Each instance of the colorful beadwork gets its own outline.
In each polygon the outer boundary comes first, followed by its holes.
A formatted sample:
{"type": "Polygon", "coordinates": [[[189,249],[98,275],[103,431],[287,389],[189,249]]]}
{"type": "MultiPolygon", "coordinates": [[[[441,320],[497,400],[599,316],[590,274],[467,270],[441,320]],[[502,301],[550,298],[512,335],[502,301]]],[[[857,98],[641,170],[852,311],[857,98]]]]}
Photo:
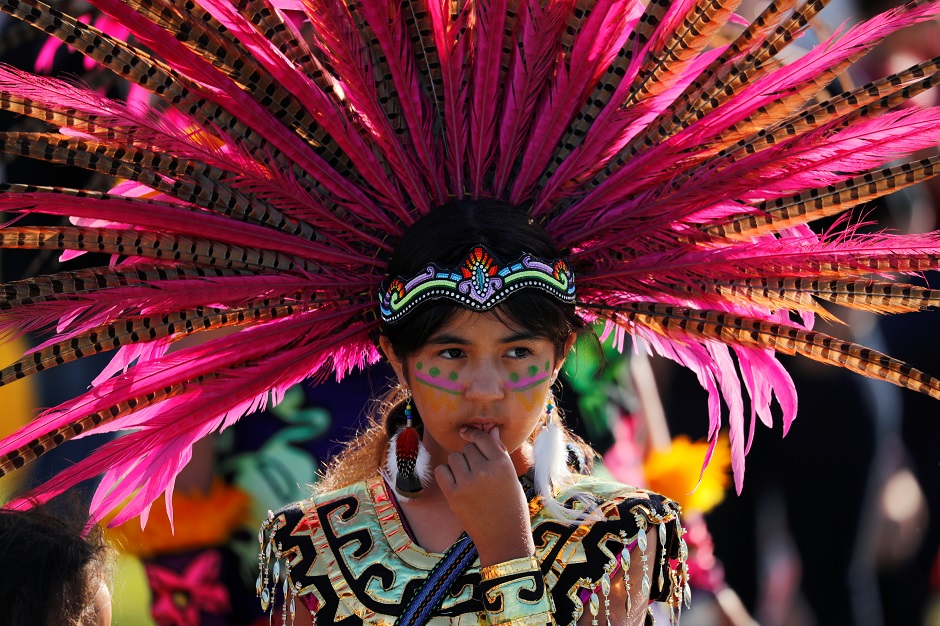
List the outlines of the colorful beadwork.
{"type": "Polygon", "coordinates": [[[519,289],[532,288],[541,290],[566,303],[575,303],[575,286],[573,273],[565,259],[541,259],[530,254],[524,254],[512,263],[502,263],[482,245],[475,245],[458,268],[448,269],[432,264],[414,277],[396,277],[384,285],[380,293],[380,308],[382,320],[386,323],[395,323],[421,303],[429,300],[448,299],[472,310],[485,311],[491,309],[519,289]]]}

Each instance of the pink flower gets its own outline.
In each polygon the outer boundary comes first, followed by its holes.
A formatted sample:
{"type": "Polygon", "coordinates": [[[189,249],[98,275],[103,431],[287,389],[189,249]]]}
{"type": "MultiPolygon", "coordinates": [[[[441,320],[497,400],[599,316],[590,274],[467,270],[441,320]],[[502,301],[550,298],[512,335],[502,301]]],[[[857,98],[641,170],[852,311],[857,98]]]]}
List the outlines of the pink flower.
{"type": "Polygon", "coordinates": [[[149,563],[145,565],[149,583],[155,596],[151,611],[153,617],[160,626],[199,626],[201,612],[213,614],[226,614],[230,609],[230,600],[228,590],[219,580],[221,557],[217,551],[209,550],[200,553],[189,562],[181,573],[159,565],[149,563]]]}

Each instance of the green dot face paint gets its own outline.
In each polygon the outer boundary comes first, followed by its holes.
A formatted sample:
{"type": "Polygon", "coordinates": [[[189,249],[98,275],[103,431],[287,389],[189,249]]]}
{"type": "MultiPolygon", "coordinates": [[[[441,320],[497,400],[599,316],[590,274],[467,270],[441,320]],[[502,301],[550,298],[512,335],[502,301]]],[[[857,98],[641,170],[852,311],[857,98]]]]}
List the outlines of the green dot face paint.
{"type": "Polygon", "coordinates": [[[419,370],[419,371],[423,369],[423,362],[417,362],[416,365],[416,369],[419,370]]]}
{"type": "Polygon", "coordinates": [[[550,379],[550,373],[539,372],[537,365],[527,368],[531,375],[523,377],[514,373],[509,375],[510,381],[506,387],[511,391],[519,392],[530,390],[543,384],[550,379]]]}
{"type": "Polygon", "coordinates": [[[416,371],[414,375],[416,380],[426,386],[452,395],[461,395],[465,390],[464,386],[457,382],[458,377],[457,372],[451,372],[446,378],[446,380],[439,376],[440,372],[439,368],[433,367],[426,372],[416,371]]]}
{"type": "Polygon", "coordinates": [[[549,361],[547,360],[546,359],[544,366],[544,370],[545,372],[549,372],[551,368],[551,365],[549,361]]]}

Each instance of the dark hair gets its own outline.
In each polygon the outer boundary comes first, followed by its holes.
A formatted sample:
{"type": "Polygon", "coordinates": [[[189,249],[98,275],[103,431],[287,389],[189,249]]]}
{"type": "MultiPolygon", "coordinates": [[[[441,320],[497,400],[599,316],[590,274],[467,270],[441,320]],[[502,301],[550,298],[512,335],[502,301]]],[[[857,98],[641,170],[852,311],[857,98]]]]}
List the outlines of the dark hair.
{"type": "Polygon", "coordinates": [[[51,514],[44,506],[22,511],[0,509],[0,623],[11,626],[53,626],[81,624],[84,616],[94,611],[94,600],[101,582],[110,583],[110,556],[97,525],[85,536],[83,519],[67,520],[51,514]]]}
{"type": "MultiPolygon", "coordinates": [[[[520,209],[499,200],[485,199],[458,201],[433,210],[419,220],[407,230],[397,246],[388,265],[388,278],[415,276],[432,262],[443,267],[456,267],[461,263],[474,245],[482,244],[503,262],[511,262],[526,252],[548,260],[565,256],[547,233],[520,209]]],[[[522,290],[512,295],[494,309],[497,314],[529,331],[552,341],[555,346],[556,356],[560,357],[569,334],[584,328],[584,323],[575,313],[574,305],[563,303],[540,290],[522,290]]],[[[398,357],[405,357],[416,351],[461,308],[456,302],[438,300],[424,303],[395,324],[385,325],[383,330],[398,357]]]]}

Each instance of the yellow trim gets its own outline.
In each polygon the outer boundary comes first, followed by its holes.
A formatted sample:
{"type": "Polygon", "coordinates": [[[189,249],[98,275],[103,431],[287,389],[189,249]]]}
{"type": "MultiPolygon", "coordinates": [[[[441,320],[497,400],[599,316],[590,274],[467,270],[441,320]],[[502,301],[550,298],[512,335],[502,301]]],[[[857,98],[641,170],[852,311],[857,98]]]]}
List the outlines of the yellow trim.
{"type": "Polygon", "coordinates": [[[540,568],[539,563],[535,556],[528,556],[484,567],[480,570],[482,581],[487,581],[511,575],[536,572],[540,574],[540,568]]]}

